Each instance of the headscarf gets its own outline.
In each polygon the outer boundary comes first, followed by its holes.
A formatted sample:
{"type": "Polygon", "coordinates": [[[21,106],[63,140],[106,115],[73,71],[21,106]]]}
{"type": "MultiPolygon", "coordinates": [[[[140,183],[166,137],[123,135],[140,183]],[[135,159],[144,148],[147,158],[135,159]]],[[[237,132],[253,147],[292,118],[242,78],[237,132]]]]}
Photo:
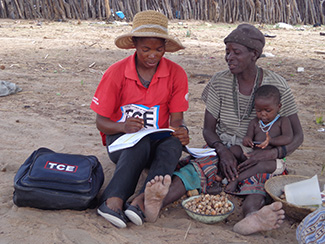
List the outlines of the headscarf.
{"type": "Polygon", "coordinates": [[[258,57],[262,54],[263,48],[265,44],[265,38],[261,31],[252,25],[248,24],[239,24],[236,29],[231,32],[224,40],[225,44],[229,42],[237,43],[247,47],[251,49],[255,50],[259,53],[258,57]]]}

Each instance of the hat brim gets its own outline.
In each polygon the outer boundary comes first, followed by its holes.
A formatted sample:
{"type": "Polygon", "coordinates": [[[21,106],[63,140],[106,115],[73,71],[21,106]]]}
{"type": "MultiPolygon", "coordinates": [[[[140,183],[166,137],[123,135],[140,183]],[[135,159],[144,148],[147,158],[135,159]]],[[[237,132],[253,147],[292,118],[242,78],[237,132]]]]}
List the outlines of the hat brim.
{"type": "Polygon", "coordinates": [[[176,37],[172,37],[168,35],[161,34],[149,32],[148,33],[144,32],[139,32],[141,33],[130,33],[119,36],[115,39],[115,45],[120,48],[123,49],[130,49],[135,48],[134,44],[132,40],[132,37],[146,37],[161,38],[166,40],[165,47],[165,51],[168,52],[175,52],[181,49],[186,49],[176,37]]]}

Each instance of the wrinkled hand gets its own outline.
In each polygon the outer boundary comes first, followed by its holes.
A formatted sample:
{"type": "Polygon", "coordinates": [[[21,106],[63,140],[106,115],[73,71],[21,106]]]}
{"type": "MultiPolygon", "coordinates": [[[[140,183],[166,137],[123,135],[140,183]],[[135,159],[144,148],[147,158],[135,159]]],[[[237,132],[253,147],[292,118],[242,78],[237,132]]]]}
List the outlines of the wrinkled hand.
{"type": "Polygon", "coordinates": [[[227,149],[226,149],[219,152],[218,151],[218,155],[220,159],[220,166],[221,170],[224,174],[229,182],[232,181],[234,181],[238,176],[237,165],[237,161],[233,154],[227,149]]]}
{"type": "Polygon", "coordinates": [[[125,133],[134,133],[138,131],[143,128],[144,123],[143,119],[137,118],[130,117],[132,118],[127,118],[127,119],[124,123],[124,129],[125,133]]]}
{"type": "Polygon", "coordinates": [[[171,134],[174,136],[178,138],[183,146],[187,145],[188,143],[189,145],[189,136],[187,130],[183,127],[179,127],[175,128],[173,127],[169,127],[175,131],[171,134]]]}
{"type": "Polygon", "coordinates": [[[262,149],[266,148],[269,144],[269,142],[271,138],[272,137],[270,137],[268,132],[266,132],[266,140],[261,143],[261,144],[255,146],[261,148],[262,149]]]}

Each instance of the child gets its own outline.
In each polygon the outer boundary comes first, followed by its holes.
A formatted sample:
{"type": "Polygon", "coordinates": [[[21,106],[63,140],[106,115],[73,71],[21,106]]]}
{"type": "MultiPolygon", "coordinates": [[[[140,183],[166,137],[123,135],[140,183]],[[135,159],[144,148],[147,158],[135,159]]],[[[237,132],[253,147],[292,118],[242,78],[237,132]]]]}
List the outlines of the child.
{"type": "Polygon", "coordinates": [[[229,183],[226,188],[226,191],[231,192],[235,192],[238,182],[239,182],[252,176],[258,173],[273,173],[277,168],[277,164],[276,160],[260,161],[253,165],[245,164],[245,160],[249,157],[249,153],[255,150],[261,150],[270,148],[276,146],[283,146],[289,144],[293,138],[293,131],[289,119],[286,117],[281,117],[278,113],[281,107],[279,90],[275,86],[269,85],[263,85],[256,91],[255,100],[256,117],[250,121],[246,135],[243,139],[243,146],[236,145],[231,147],[230,150],[235,156],[239,163],[238,168],[239,175],[237,179],[229,183]]]}

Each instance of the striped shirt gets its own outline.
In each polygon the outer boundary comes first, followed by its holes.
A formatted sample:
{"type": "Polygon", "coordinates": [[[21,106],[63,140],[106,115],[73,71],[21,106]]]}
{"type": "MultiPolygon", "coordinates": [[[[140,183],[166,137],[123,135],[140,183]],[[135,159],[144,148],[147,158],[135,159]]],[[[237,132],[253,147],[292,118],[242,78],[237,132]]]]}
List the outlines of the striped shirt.
{"type": "MultiPolygon", "coordinates": [[[[202,99],[205,103],[207,109],[217,121],[216,131],[219,136],[224,132],[241,140],[246,134],[249,122],[256,116],[255,108],[253,108],[249,116],[245,116],[243,120],[239,123],[238,113],[236,112],[235,105],[235,100],[233,96],[236,96],[233,91],[233,74],[228,70],[226,70],[215,74],[204,89],[202,95],[202,99]]],[[[281,100],[282,106],[279,112],[281,116],[289,116],[298,112],[292,92],[285,79],[279,75],[271,71],[263,69],[263,79],[261,85],[265,85],[267,84],[276,86],[279,90],[281,95],[281,100]]],[[[242,117],[245,112],[248,103],[251,97],[239,93],[239,100],[240,116],[242,117]]]]}

